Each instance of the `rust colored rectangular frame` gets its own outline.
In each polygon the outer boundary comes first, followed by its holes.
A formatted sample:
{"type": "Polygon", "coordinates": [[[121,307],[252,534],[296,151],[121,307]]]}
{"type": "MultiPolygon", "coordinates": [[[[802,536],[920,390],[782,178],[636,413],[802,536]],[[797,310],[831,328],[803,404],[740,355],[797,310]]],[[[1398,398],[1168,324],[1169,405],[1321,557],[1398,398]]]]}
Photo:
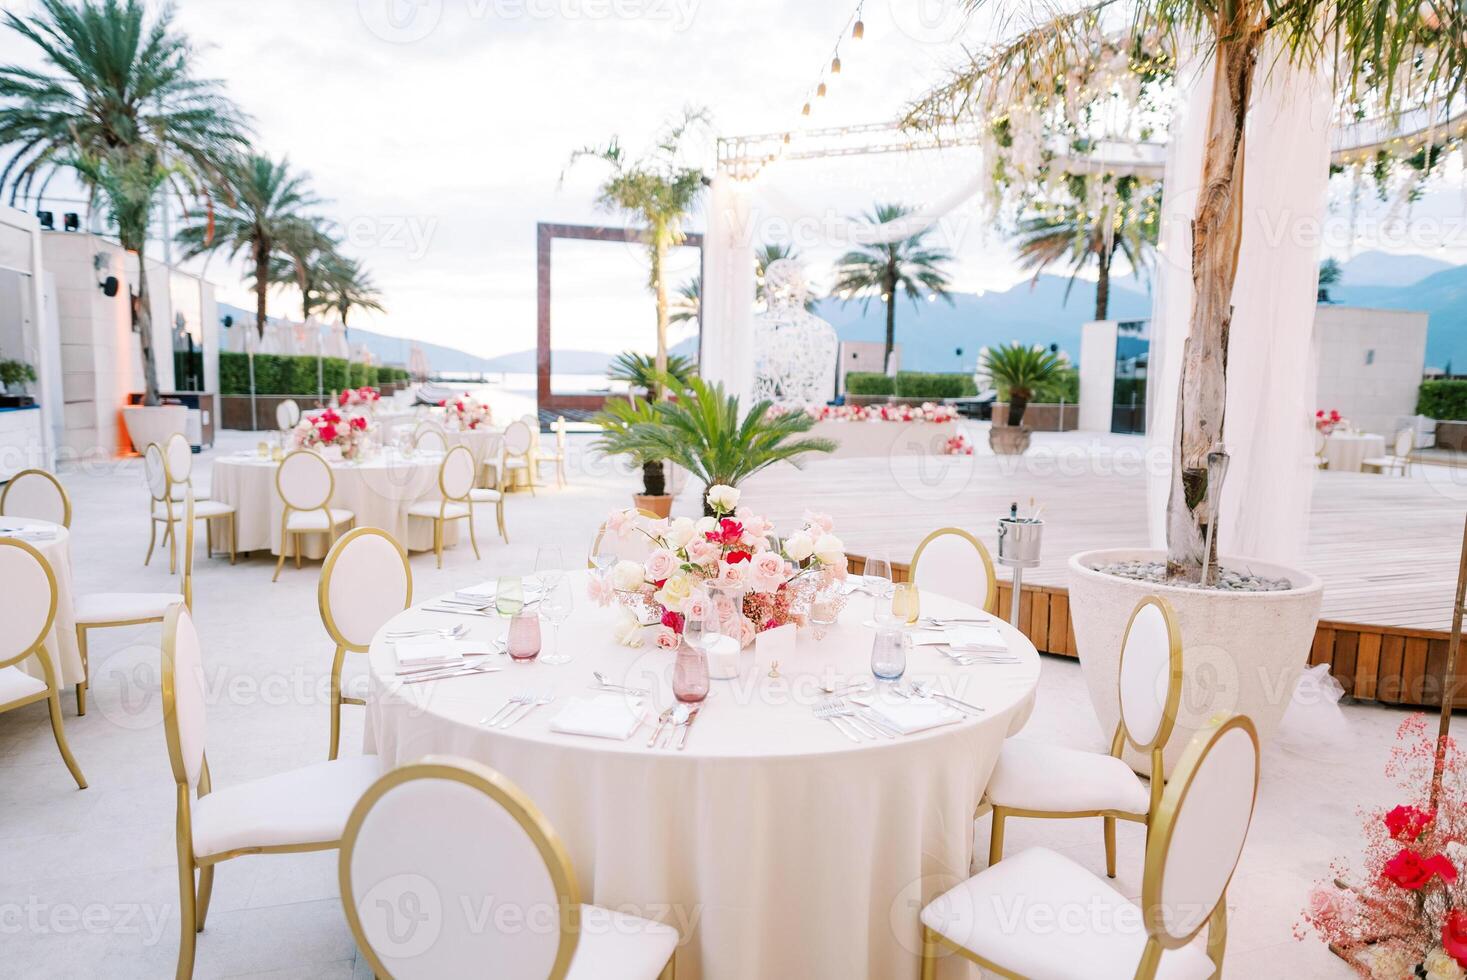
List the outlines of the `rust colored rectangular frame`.
{"type": "MultiPolygon", "coordinates": [[[[540,411],[599,410],[605,402],[605,396],[590,394],[555,394],[551,389],[552,349],[551,308],[551,285],[552,247],[554,240],[561,239],[624,243],[642,242],[641,230],[614,227],[537,223],[537,400],[540,411]]],[[[703,235],[689,232],[681,246],[699,248],[701,270],[703,253],[703,235]]]]}

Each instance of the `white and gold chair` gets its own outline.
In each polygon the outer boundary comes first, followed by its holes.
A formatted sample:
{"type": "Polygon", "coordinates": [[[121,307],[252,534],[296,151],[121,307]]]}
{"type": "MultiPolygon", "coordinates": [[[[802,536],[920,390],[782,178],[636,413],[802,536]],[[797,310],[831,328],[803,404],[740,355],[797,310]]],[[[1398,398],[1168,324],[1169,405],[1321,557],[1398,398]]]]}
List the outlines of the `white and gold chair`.
{"type": "Polygon", "coordinates": [[[197,933],[204,930],[216,864],[243,855],[337,849],[353,806],[382,772],[377,756],[360,756],[320,763],[217,790],[212,787],[206,753],[206,693],[203,656],[196,629],[184,604],[174,604],[165,617],[161,658],[161,683],[165,736],[176,789],[176,839],[180,894],[181,933],[177,977],[184,980],[192,975],[197,933]]]}
{"type": "Polygon", "coordinates": [[[548,452],[542,447],[537,446],[534,453],[534,466],[537,479],[539,475],[540,466],[547,463],[554,463],[557,487],[563,488],[566,484],[565,465],[567,458],[567,438],[566,421],[563,416],[558,416],[552,426],[554,437],[554,449],[548,452]]]}
{"type": "Polygon", "coordinates": [[[299,422],[302,414],[298,403],[291,399],[286,399],[277,405],[276,414],[277,428],[283,432],[290,432],[299,422]]]}
{"type": "Polygon", "coordinates": [[[533,496],[535,488],[531,461],[533,457],[534,437],[531,428],[522,420],[516,420],[507,426],[501,438],[497,467],[498,489],[502,492],[507,492],[515,486],[518,475],[522,472],[533,496]]]}
{"type": "Polygon", "coordinates": [[[998,597],[995,569],[989,552],[980,540],[968,531],[953,526],[931,532],[917,547],[910,566],[909,579],[922,591],[929,591],[976,606],[990,613],[996,612],[998,597]]]}
{"type": "Polygon", "coordinates": [[[1147,596],[1133,609],[1122,644],[1118,683],[1120,716],[1108,755],[1016,738],[1005,740],[984,797],[993,807],[989,865],[997,865],[1003,856],[1005,820],[1010,817],[1065,819],[1102,817],[1107,874],[1116,875],[1116,819],[1145,823],[1149,837],[1163,788],[1163,754],[1174,727],[1182,690],[1182,639],[1173,609],[1163,597],[1147,596]],[[1121,756],[1127,744],[1140,753],[1149,753],[1152,773],[1149,791],[1121,756]]]}
{"type": "Polygon", "coordinates": [[[1328,439],[1327,435],[1316,428],[1313,434],[1313,454],[1311,458],[1312,466],[1318,470],[1328,469],[1328,460],[1326,454],[1328,439]]]}
{"type": "Polygon", "coordinates": [[[435,421],[421,421],[415,428],[412,439],[412,446],[415,451],[446,453],[448,448],[448,441],[445,433],[441,426],[435,421]]]}
{"type": "Polygon", "coordinates": [[[546,818],[520,789],[488,766],[455,757],[430,756],[384,774],[359,800],[348,821],[339,854],[340,893],[348,923],[375,976],[387,980],[421,980],[477,976],[522,980],[674,980],[678,931],[657,922],[581,903],[577,879],[564,846],[546,818]],[[397,915],[413,901],[433,900],[433,907],[458,910],[482,901],[486,895],[543,927],[480,925],[470,916],[448,913],[438,918],[431,943],[404,937],[397,915]]]}
{"type": "MultiPolygon", "coordinates": [[[[602,522],[599,526],[588,554],[588,568],[594,568],[593,557],[601,553],[604,548],[620,560],[643,562],[649,557],[654,546],[652,540],[648,535],[640,533],[607,536],[608,530],[606,522],[602,522]]],[[[650,511],[643,509],[636,509],[637,516],[645,520],[659,520],[658,516],[650,511]]]]}
{"type": "Polygon", "coordinates": [[[58,601],[58,594],[54,571],[41,553],[29,544],[16,539],[0,537],[0,581],[6,584],[0,591],[0,620],[5,626],[0,632],[0,713],[46,699],[52,729],[60,754],[80,789],[87,789],[87,783],[66,741],[60,706],[59,683],[51,657],[43,645],[54,624],[58,601]],[[33,655],[40,662],[43,678],[37,678],[16,666],[33,655]]]}
{"type": "Polygon", "coordinates": [[[469,496],[471,506],[478,504],[494,504],[496,511],[496,521],[499,532],[506,545],[508,540],[505,522],[504,491],[500,489],[472,487],[469,496]]]}
{"type": "Polygon", "coordinates": [[[176,497],[170,482],[163,447],[156,443],[150,443],[146,448],[143,455],[145,481],[150,497],[150,541],[144,565],[149,565],[157,543],[157,528],[160,523],[164,525],[163,543],[170,546],[170,573],[176,572],[176,545],[174,541],[174,531],[178,521],[175,510],[176,505],[181,502],[182,496],[176,497]]]}
{"type": "Polygon", "coordinates": [[[473,519],[472,496],[475,473],[475,464],[471,453],[465,446],[457,446],[447,452],[440,465],[439,484],[441,499],[420,501],[409,507],[409,517],[430,520],[433,524],[434,549],[438,567],[443,568],[443,543],[448,524],[452,521],[467,519],[470,539],[477,560],[481,558],[477,544],[473,519]]]}
{"type": "Polygon", "coordinates": [[[531,443],[528,455],[528,477],[532,489],[539,484],[539,464],[542,452],[541,441],[541,424],[538,415],[534,413],[526,413],[519,419],[529,430],[531,437],[531,443]]]}
{"type": "Polygon", "coordinates": [[[376,632],[392,617],[412,604],[412,579],[407,553],[391,535],[379,528],[361,527],[348,532],[337,541],[325,560],[318,588],[318,603],[323,624],[336,645],[331,673],[329,760],[338,758],[342,704],[366,705],[364,698],[343,695],[342,675],[347,652],[366,653],[376,632]]]}
{"type": "Polygon", "coordinates": [[[43,520],[69,528],[72,514],[72,509],[68,494],[56,476],[45,469],[25,469],[14,474],[0,491],[0,516],[15,516],[43,520]]]}
{"type": "Polygon", "coordinates": [[[309,450],[295,450],[283,459],[276,473],[276,488],[283,505],[280,534],[280,552],[272,582],[277,580],[286,558],[293,548],[296,567],[301,568],[302,536],[325,533],[330,544],[335,544],[338,527],[351,525],[356,518],[352,511],[330,507],[334,490],[334,474],[329,464],[318,454],[309,450]]]}
{"type": "Polygon", "coordinates": [[[183,570],[177,593],[96,593],[79,595],[74,602],[74,620],[79,653],[83,668],[83,679],[76,687],[77,712],[80,717],[86,714],[86,695],[89,689],[89,630],[143,625],[162,622],[169,607],[180,602],[192,610],[192,579],[195,523],[193,509],[195,505],[191,495],[186,495],[182,505],[181,521],[184,531],[183,570]]]}
{"type": "MultiPolygon", "coordinates": [[[[231,565],[235,563],[236,517],[235,508],[222,502],[211,500],[197,492],[192,483],[193,452],[191,446],[183,435],[174,432],[163,445],[164,467],[169,486],[168,501],[178,502],[187,494],[192,494],[194,501],[194,520],[205,520],[206,538],[206,557],[213,557],[214,521],[223,521],[228,529],[231,565]]],[[[170,547],[177,543],[173,538],[170,547]]],[[[176,529],[170,527],[168,533],[176,529]]]]}
{"type": "Polygon", "coordinates": [[[948,950],[1001,977],[1057,978],[1083,976],[1090,980],[1199,980],[1222,976],[1227,930],[1226,893],[1250,826],[1259,774],[1258,740],[1253,724],[1243,715],[1198,731],[1179,762],[1161,800],[1147,848],[1140,906],[1133,904],[1084,867],[1047,848],[1032,848],[981,872],[927,904],[920,916],[923,929],[922,980],[935,978],[938,957],[948,950]],[[1206,952],[1191,941],[1206,927],[1206,952]]]}
{"type": "Polygon", "coordinates": [[[1368,469],[1385,474],[1399,470],[1400,474],[1404,477],[1410,476],[1411,453],[1414,445],[1414,433],[1411,428],[1399,430],[1394,436],[1390,454],[1363,459],[1361,464],[1362,470],[1368,469]]]}

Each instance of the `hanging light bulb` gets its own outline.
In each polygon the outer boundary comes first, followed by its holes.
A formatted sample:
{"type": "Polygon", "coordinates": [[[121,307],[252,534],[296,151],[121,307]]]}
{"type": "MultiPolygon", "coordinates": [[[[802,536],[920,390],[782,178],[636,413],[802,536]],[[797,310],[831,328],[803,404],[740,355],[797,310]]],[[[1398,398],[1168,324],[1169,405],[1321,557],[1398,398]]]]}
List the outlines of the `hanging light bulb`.
{"type": "Polygon", "coordinates": [[[818,84],[816,94],[817,98],[824,98],[827,93],[827,86],[823,81],[818,84]]]}
{"type": "Polygon", "coordinates": [[[809,102],[806,102],[803,106],[801,114],[804,116],[809,116],[811,113],[811,106],[809,102]]]}
{"type": "Polygon", "coordinates": [[[841,73],[841,61],[837,53],[831,63],[830,70],[832,75],[837,75],[841,73]]]}
{"type": "Polygon", "coordinates": [[[787,145],[791,142],[791,134],[787,132],[783,137],[783,143],[787,145]]]}
{"type": "Polygon", "coordinates": [[[864,36],[864,22],[858,18],[853,26],[852,33],[852,38],[855,40],[861,40],[864,36]]]}

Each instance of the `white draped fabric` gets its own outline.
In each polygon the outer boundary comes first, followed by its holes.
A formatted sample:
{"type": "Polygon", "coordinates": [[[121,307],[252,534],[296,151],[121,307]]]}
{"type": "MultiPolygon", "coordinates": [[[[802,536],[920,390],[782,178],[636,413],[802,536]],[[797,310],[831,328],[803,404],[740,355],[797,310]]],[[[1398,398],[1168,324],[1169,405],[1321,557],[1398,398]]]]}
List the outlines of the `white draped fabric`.
{"type": "Polygon", "coordinates": [[[711,383],[722,383],[728,392],[746,401],[753,388],[752,318],[755,295],[755,236],[751,221],[749,184],[720,173],[712,181],[706,232],[701,317],[702,340],[700,374],[711,383]]]}
{"type": "MultiPolygon", "coordinates": [[[[1319,250],[1318,230],[1325,216],[1330,142],[1330,91],[1327,78],[1302,72],[1264,52],[1249,117],[1244,166],[1244,225],[1238,275],[1234,288],[1224,438],[1232,459],[1219,514],[1219,551],[1290,565],[1299,561],[1307,525],[1312,484],[1310,415],[1314,388],[1311,347],[1319,250]]],[[[1148,523],[1153,547],[1165,546],[1165,520],[1183,343],[1189,329],[1192,301],[1190,222],[1195,208],[1212,81],[1210,58],[1186,57],[1178,77],[1185,79],[1168,158],[1157,292],[1153,310],[1148,392],[1148,523]]]]}

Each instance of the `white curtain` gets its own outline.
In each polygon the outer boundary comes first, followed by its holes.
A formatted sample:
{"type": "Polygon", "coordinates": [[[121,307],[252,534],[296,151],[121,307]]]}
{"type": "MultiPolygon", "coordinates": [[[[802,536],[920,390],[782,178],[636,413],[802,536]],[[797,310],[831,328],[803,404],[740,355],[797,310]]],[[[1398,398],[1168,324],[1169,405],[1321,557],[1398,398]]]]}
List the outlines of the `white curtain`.
{"type": "MultiPolygon", "coordinates": [[[[1224,441],[1232,459],[1219,510],[1219,550],[1283,564],[1298,564],[1307,530],[1312,483],[1310,417],[1314,384],[1310,350],[1319,255],[1318,230],[1325,216],[1330,142],[1330,88],[1324,75],[1299,71],[1266,50],[1261,56],[1245,140],[1244,225],[1230,336],[1224,441]]],[[[1192,302],[1190,223],[1196,204],[1212,79],[1211,60],[1193,55],[1182,59],[1182,104],[1174,122],[1167,168],[1158,285],[1153,310],[1148,392],[1148,524],[1152,547],[1165,547],[1165,522],[1183,345],[1189,326],[1192,302]]]]}
{"type": "Polygon", "coordinates": [[[746,402],[753,388],[753,353],[751,341],[751,320],[755,300],[754,237],[751,221],[749,184],[720,173],[713,178],[706,222],[703,285],[700,313],[701,336],[700,373],[706,380],[723,384],[727,392],[746,402]]]}

